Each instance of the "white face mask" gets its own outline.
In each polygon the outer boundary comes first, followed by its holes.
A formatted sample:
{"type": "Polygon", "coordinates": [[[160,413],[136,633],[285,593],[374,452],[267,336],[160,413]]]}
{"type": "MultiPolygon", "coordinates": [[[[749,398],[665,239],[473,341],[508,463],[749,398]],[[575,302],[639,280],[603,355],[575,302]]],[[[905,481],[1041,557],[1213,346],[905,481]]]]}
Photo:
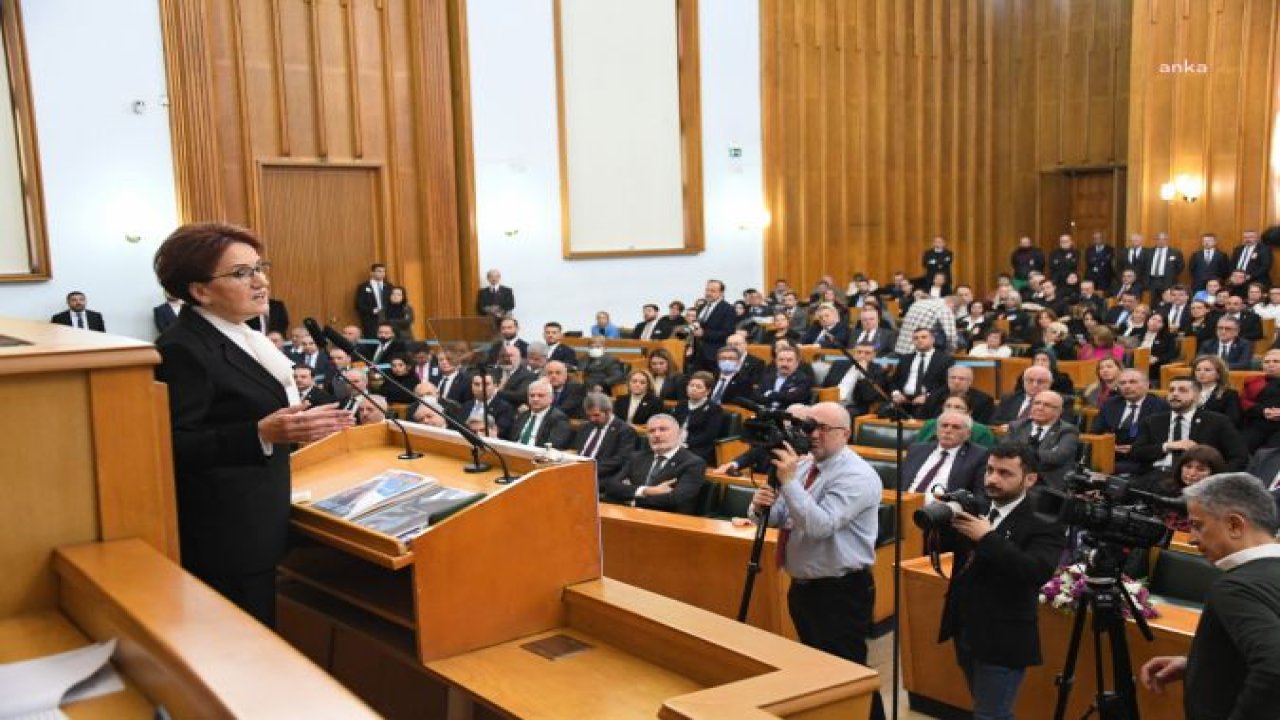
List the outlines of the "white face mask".
{"type": "Polygon", "coordinates": [[[588,355],[593,358],[599,358],[604,356],[604,348],[594,347],[588,350],[588,355]]]}

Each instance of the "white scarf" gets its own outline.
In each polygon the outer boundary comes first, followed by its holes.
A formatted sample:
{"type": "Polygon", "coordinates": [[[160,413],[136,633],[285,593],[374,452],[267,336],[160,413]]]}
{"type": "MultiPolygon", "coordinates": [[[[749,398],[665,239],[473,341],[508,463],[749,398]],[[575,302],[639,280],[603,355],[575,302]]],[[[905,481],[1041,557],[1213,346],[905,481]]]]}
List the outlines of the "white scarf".
{"type": "Polygon", "coordinates": [[[208,321],[211,325],[259,363],[267,372],[279,382],[285,391],[290,406],[301,403],[301,397],[293,378],[293,363],[264,334],[253,329],[242,323],[232,323],[216,315],[201,307],[191,306],[192,310],[208,321]]]}

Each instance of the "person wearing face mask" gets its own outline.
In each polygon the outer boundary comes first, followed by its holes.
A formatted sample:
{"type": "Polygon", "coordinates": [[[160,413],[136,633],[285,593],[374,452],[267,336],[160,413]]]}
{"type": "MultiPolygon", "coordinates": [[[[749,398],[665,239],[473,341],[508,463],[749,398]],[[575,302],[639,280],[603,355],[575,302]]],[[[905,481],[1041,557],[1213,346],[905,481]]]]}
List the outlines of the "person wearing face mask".
{"type": "Polygon", "coordinates": [[[710,400],[717,404],[732,403],[739,398],[751,398],[755,391],[755,386],[747,376],[741,372],[743,357],[740,350],[727,344],[717,352],[717,374],[711,388],[710,400]]]}
{"type": "Polygon", "coordinates": [[[586,360],[581,365],[584,384],[589,391],[611,393],[613,386],[626,381],[626,369],[622,362],[613,356],[606,354],[605,347],[607,341],[604,336],[597,336],[590,339],[586,360]]]}

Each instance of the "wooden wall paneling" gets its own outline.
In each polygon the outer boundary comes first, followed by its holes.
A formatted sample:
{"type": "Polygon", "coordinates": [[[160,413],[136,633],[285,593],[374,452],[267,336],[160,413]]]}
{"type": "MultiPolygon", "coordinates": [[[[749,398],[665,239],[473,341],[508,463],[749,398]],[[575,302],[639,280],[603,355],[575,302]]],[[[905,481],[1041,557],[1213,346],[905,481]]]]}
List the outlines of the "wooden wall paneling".
{"type": "MultiPolygon", "coordinates": [[[[453,104],[455,155],[458,159],[455,182],[460,198],[457,207],[458,236],[460,243],[459,268],[463,309],[470,307],[469,299],[474,297],[480,286],[481,269],[479,265],[475,191],[475,174],[472,147],[473,130],[471,114],[467,17],[467,0],[455,0],[448,4],[450,36],[451,77],[456,100],[453,104]]],[[[701,203],[701,191],[697,201],[701,203]]]]}
{"type": "Polygon", "coordinates": [[[26,282],[49,279],[52,273],[48,237],[38,137],[28,72],[26,45],[22,19],[22,6],[20,0],[8,0],[0,4],[0,66],[5,75],[9,91],[3,112],[12,112],[16,145],[16,157],[5,161],[16,160],[23,198],[24,234],[22,240],[13,241],[25,244],[27,263],[25,272],[0,274],[0,282],[26,282]]]}
{"type": "Polygon", "coordinates": [[[183,222],[224,219],[226,215],[222,185],[219,181],[221,156],[214,125],[216,114],[211,89],[212,75],[206,31],[209,25],[206,3],[178,0],[161,0],[161,20],[166,58],[170,116],[179,215],[183,222]]]}
{"type": "Polygon", "coordinates": [[[355,8],[356,0],[341,0],[339,4],[343,11],[343,25],[345,33],[346,61],[346,72],[348,79],[348,113],[350,120],[352,155],[359,160],[364,156],[361,115],[363,106],[360,86],[361,78],[361,69],[358,50],[355,8]]]}

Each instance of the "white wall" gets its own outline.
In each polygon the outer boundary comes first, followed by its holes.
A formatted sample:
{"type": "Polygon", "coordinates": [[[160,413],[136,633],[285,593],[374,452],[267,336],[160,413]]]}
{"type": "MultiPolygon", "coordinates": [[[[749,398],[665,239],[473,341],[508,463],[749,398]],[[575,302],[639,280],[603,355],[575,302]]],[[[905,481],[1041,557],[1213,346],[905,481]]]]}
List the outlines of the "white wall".
{"type": "Polygon", "coordinates": [[[736,299],[745,287],[762,285],[763,247],[759,219],[762,207],[758,3],[740,0],[701,0],[700,5],[700,45],[706,250],[700,255],[566,261],[562,258],[552,4],[550,0],[469,0],[468,19],[480,262],[482,270],[496,266],[515,290],[523,337],[539,338],[541,323],[555,318],[571,329],[588,327],[598,309],[609,311],[618,325],[632,325],[646,301],[664,307],[672,299],[690,300],[700,296],[705,279],[713,276],[726,281],[729,297],[736,299]],[[742,159],[730,160],[728,146],[741,146],[742,159]],[[751,221],[758,226],[744,231],[738,226],[751,221]],[[513,227],[520,229],[513,237],[503,232],[513,227]]]}
{"type": "Polygon", "coordinates": [[[160,102],[166,92],[158,3],[154,0],[114,0],[108,3],[78,0],[40,0],[22,5],[44,187],[53,279],[46,282],[0,285],[0,315],[43,320],[65,308],[64,295],[75,288],[87,294],[90,308],[104,313],[109,332],[150,340],[153,336],[150,309],[164,299],[151,270],[151,258],[163,237],[176,225],[177,217],[168,117],[160,102]],[[140,116],[131,110],[134,100],[143,100],[148,107],[140,116]],[[128,243],[125,234],[142,234],[141,243],[128,243]]]}

